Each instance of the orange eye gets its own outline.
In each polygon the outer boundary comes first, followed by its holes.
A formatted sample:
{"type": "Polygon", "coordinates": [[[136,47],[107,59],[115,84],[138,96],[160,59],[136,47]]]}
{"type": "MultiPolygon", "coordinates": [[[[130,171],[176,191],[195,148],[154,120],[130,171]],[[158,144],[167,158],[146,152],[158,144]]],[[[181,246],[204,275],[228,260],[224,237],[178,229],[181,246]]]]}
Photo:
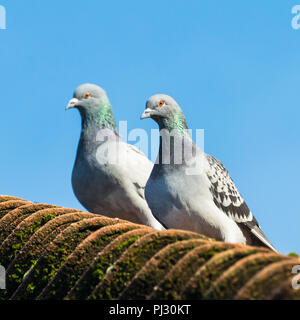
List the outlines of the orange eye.
{"type": "Polygon", "coordinates": [[[84,96],[85,99],[89,99],[91,96],[91,94],[90,93],[86,93],[84,96]]]}
{"type": "Polygon", "coordinates": [[[158,103],[158,106],[161,107],[165,105],[165,102],[162,100],[161,99],[158,103]]]}

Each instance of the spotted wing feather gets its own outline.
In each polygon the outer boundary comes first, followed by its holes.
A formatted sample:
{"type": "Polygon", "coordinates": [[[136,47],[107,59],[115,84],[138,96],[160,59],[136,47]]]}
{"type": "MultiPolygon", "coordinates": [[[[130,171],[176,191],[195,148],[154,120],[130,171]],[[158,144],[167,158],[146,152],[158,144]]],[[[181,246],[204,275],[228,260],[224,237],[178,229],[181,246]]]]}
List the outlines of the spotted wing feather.
{"type": "Polygon", "coordinates": [[[276,251],[261,230],[257,221],[253,215],[242,197],[236,187],[228,172],[221,162],[214,158],[213,156],[207,155],[207,159],[209,164],[209,168],[207,175],[211,183],[211,187],[210,190],[213,196],[213,199],[216,206],[229,217],[242,227],[243,230],[247,229],[265,245],[275,251],[276,251]]]}

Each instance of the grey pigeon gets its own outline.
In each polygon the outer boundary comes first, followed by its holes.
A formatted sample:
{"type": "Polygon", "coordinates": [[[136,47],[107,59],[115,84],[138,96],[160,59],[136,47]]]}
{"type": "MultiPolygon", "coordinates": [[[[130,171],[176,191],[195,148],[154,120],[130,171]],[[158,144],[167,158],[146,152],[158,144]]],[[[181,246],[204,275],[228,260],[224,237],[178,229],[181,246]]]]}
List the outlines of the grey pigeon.
{"type": "Polygon", "coordinates": [[[261,230],[259,225],[237,189],[228,172],[220,162],[212,156],[206,154],[193,142],[184,114],[175,100],[170,96],[160,94],[150,97],[146,104],[146,109],[140,119],[151,118],[157,122],[160,130],[160,144],[158,157],[146,186],[145,193],[146,199],[155,217],[168,228],[184,229],[197,232],[221,241],[253,245],[264,246],[276,251],[261,230]]]}
{"type": "Polygon", "coordinates": [[[72,175],[72,182],[73,190],[78,200],[88,211],[105,215],[111,217],[116,217],[136,223],[143,224],[160,230],[165,229],[153,216],[148,206],[144,196],[144,191],[145,185],[153,167],[152,162],[141,152],[137,148],[122,141],[118,133],[111,106],[107,96],[104,90],[98,86],[91,84],[82,84],[76,90],[66,109],[75,108],[79,110],[82,121],[82,129],[75,162],[72,175]]]}

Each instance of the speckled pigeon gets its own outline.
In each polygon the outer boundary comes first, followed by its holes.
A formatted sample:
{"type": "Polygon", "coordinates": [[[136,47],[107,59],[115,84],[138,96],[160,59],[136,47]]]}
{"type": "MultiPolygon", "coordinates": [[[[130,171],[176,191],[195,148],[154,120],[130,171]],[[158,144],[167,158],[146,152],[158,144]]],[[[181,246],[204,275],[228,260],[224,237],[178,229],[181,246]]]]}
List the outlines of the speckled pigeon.
{"type": "Polygon", "coordinates": [[[82,121],[82,129],[75,162],[72,175],[72,182],[73,190],[78,200],[88,211],[122,219],[128,220],[135,223],[144,224],[160,230],[165,229],[153,216],[148,206],[144,196],[144,191],[145,185],[153,167],[152,162],[141,152],[137,148],[122,141],[118,133],[111,106],[108,98],[104,90],[98,86],[91,84],[82,84],[76,90],[66,109],[75,108],[79,110],[82,121]]]}
{"type": "Polygon", "coordinates": [[[253,245],[264,246],[276,251],[261,230],[259,225],[237,189],[228,172],[220,162],[212,156],[204,153],[193,141],[183,113],[176,101],[170,96],[159,94],[149,98],[146,104],[146,109],[140,119],[151,118],[158,123],[160,131],[160,145],[158,157],[146,186],[145,193],[146,199],[155,217],[168,228],[184,229],[197,232],[221,241],[253,245]]]}

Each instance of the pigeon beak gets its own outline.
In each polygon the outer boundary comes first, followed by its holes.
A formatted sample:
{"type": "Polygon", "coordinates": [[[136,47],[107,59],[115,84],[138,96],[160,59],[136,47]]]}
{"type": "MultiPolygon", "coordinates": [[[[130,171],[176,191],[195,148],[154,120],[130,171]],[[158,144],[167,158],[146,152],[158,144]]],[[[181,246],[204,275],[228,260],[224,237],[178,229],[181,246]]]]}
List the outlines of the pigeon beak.
{"type": "Polygon", "coordinates": [[[77,98],[72,98],[74,99],[71,99],[66,107],[66,110],[73,108],[74,108],[79,101],[77,98]]]}
{"type": "Polygon", "coordinates": [[[147,108],[141,116],[140,119],[142,119],[151,118],[151,114],[152,110],[153,109],[147,108]]]}

